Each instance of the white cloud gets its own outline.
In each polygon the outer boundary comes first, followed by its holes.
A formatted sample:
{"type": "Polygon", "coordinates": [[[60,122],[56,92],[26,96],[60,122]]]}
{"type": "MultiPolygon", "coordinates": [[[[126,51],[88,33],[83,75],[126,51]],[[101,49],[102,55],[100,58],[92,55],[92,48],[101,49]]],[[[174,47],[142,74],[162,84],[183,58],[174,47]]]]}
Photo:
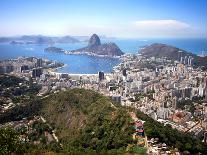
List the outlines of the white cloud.
{"type": "Polygon", "coordinates": [[[136,21],[134,22],[137,27],[139,28],[158,29],[170,29],[168,28],[175,29],[183,29],[190,28],[190,25],[184,22],[176,20],[166,19],[168,20],[146,20],[136,21]]]}
{"type": "Polygon", "coordinates": [[[3,25],[0,32],[0,35],[5,36],[3,35],[33,34],[56,35],[86,35],[90,36],[91,34],[96,33],[100,35],[104,35],[112,37],[133,38],[151,38],[165,37],[169,38],[172,37],[176,38],[181,37],[189,37],[206,36],[206,30],[194,27],[196,25],[190,25],[182,21],[175,20],[169,19],[165,19],[163,20],[144,20],[127,22],[113,23],[81,23],[83,24],[77,23],[46,23],[38,24],[38,26],[32,27],[32,24],[25,24],[24,26],[18,27],[14,29],[10,26],[3,25]]]}
{"type": "Polygon", "coordinates": [[[134,35],[141,37],[184,37],[191,36],[193,31],[193,27],[187,23],[182,21],[171,19],[163,19],[159,20],[144,20],[136,21],[132,22],[132,26],[131,26],[134,32],[134,35]]]}

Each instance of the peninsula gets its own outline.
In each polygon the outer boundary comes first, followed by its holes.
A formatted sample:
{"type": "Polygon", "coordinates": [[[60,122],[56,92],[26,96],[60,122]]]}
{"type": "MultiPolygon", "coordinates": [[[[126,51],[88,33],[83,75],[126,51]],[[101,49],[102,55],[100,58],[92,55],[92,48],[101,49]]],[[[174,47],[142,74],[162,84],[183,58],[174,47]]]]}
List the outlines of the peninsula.
{"type": "Polygon", "coordinates": [[[107,43],[101,44],[100,38],[95,34],[93,34],[90,38],[88,44],[88,46],[75,50],[69,51],[64,50],[60,48],[53,47],[49,47],[44,50],[44,51],[51,52],[62,53],[60,52],[67,54],[87,55],[93,56],[110,57],[118,57],[124,54],[120,49],[115,43],[107,43]]]}
{"type": "Polygon", "coordinates": [[[106,56],[120,56],[124,54],[115,43],[107,43],[101,44],[100,38],[97,36],[99,35],[93,34],[89,40],[88,44],[89,45],[83,48],[71,51],[68,53],[74,53],[72,54],[76,53],[87,54],[91,54],[106,56]]]}

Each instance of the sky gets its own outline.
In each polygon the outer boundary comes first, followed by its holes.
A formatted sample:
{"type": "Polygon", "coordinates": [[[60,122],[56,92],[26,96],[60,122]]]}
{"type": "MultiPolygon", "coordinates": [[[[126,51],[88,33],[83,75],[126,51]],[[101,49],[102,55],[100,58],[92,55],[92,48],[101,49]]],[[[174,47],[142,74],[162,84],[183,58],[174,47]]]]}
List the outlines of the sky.
{"type": "Polygon", "coordinates": [[[207,8],[206,10],[207,0],[0,0],[0,36],[32,35],[40,34],[44,35],[57,36],[69,35],[76,36],[88,36],[94,33],[111,37],[126,38],[207,38],[207,8]]]}

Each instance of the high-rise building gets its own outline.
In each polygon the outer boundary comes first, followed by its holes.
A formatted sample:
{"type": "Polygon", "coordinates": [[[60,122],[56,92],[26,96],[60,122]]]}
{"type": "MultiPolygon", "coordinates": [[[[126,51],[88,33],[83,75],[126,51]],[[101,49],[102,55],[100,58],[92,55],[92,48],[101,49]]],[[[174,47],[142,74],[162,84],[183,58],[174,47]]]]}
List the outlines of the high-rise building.
{"type": "Polygon", "coordinates": [[[161,108],[157,109],[157,114],[158,118],[162,119],[166,119],[169,118],[169,109],[168,108],[160,107],[161,108]]]}
{"type": "Polygon", "coordinates": [[[187,61],[188,67],[190,63],[190,57],[188,57],[187,61]]]}
{"type": "Polygon", "coordinates": [[[207,87],[206,85],[205,92],[205,101],[207,101],[207,87]]]}
{"type": "Polygon", "coordinates": [[[123,76],[125,76],[126,78],[127,74],[127,70],[125,69],[123,69],[123,76]]]}
{"type": "Polygon", "coordinates": [[[183,60],[182,59],[182,51],[178,51],[178,62],[179,60],[181,64],[183,60]]]}
{"type": "Polygon", "coordinates": [[[43,72],[41,68],[35,68],[37,69],[33,69],[32,72],[32,76],[33,78],[40,77],[40,74],[41,76],[43,72]]]}
{"type": "Polygon", "coordinates": [[[181,55],[180,62],[181,63],[183,63],[183,57],[181,55]]]}
{"type": "Polygon", "coordinates": [[[99,82],[100,81],[104,80],[104,72],[99,71],[98,74],[99,78],[99,82]]]}
{"type": "Polygon", "coordinates": [[[4,66],[0,66],[0,73],[5,73],[5,67],[4,66]]]}
{"type": "Polygon", "coordinates": [[[184,64],[186,65],[188,61],[188,57],[186,55],[184,58],[184,64]]]}
{"type": "Polygon", "coordinates": [[[173,109],[177,109],[177,100],[178,100],[176,96],[175,96],[172,101],[172,107],[173,109]]]}
{"type": "Polygon", "coordinates": [[[6,73],[9,73],[13,71],[14,70],[14,66],[10,65],[6,66],[6,73]]]}
{"type": "Polygon", "coordinates": [[[67,73],[62,73],[61,76],[61,78],[68,78],[69,77],[67,73]]]}
{"type": "Polygon", "coordinates": [[[110,97],[112,98],[111,99],[116,102],[119,103],[121,103],[121,96],[119,95],[114,95],[110,97]]]}
{"type": "Polygon", "coordinates": [[[23,67],[22,65],[20,69],[21,71],[21,72],[25,70],[29,70],[29,66],[25,65],[23,65],[23,67]]]}
{"type": "Polygon", "coordinates": [[[204,132],[204,143],[207,143],[207,132],[204,132]]]}
{"type": "Polygon", "coordinates": [[[42,67],[43,62],[41,58],[39,58],[38,60],[37,58],[36,67],[42,67]]]}

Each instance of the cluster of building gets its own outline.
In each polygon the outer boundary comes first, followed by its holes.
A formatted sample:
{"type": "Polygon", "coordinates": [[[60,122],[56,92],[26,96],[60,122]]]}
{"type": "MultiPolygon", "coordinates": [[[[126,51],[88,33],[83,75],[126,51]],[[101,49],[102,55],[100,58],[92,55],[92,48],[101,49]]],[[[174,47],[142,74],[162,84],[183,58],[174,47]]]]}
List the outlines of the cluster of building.
{"type": "Polygon", "coordinates": [[[116,102],[120,103],[124,106],[132,106],[140,110],[152,118],[165,124],[169,124],[173,127],[181,131],[194,133],[195,135],[201,137],[206,133],[207,125],[207,104],[204,102],[207,101],[207,73],[198,69],[194,69],[191,65],[192,58],[190,57],[183,60],[181,56],[181,61],[172,61],[165,58],[146,58],[140,55],[129,55],[131,54],[122,56],[122,63],[115,67],[112,73],[105,74],[104,72],[98,72],[98,74],[71,74],[52,72],[47,70],[37,77],[35,79],[37,83],[42,85],[41,95],[47,92],[63,90],[71,88],[79,88],[92,89],[112,98],[116,102]],[[145,95],[136,100],[135,96],[141,93],[145,95]],[[192,104],[194,109],[193,112],[189,109],[192,109],[192,104]],[[185,102],[190,102],[190,104],[186,104],[185,102]],[[153,68],[150,66],[156,66],[153,68]],[[202,104],[200,102],[202,98],[202,104]]]}
{"type": "Polygon", "coordinates": [[[142,147],[147,149],[147,154],[151,155],[170,154],[180,154],[178,150],[174,149],[173,149],[165,144],[166,143],[160,143],[158,138],[148,138],[146,134],[145,133],[144,128],[144,124],[145,122],[136,117],[136,114],[132,112],[131,111],[130,115],[133,121],[132,124],[134,126],[135,132],[133,135],[133,139],[136,140],[137,140],[137,146],[142,147]]]}
{"type": "MultiPolygon", "coordinates": [[[[21,58],[11,61],[12,60],[5,61],[0,63],[0,72],[6,72],[4,73],[14,72],[18,75],[23,76],[32,71],[31,75],[36,83],[43,85],[39,95],[41,95],[50,92],[56,92],[60,90],[75,88],[82,88],[94,90],[112,98],[116,102],[124,106],[129,106],[137,108],[155,120],[160,122],[165,125],[170,124],[172,127],[184,132],[190,132],[196,137],[202,138],[204,136],[203,141],[206,141],[207,137],[207,72],[192,67],[192,57],[180,57],[180,61],[174,61],[163,58],[154,58],[156,57],[146,58],[141,55],[134,55],[129,54],[121,56],[122,63],[115,67],[111,73],[98,72],[98,74],[75,74],[59,73],[48,70],[44,70],[40,73],[37,69],[45,66],[46,64],[50,66],[55,64],[35,58],[21,58]],[[136,97],[138,95],[138,100],[136,97]]],[[[138,121],[137,128],[138,134],[142,134],[141,126],[138,121]]]]}
{"type": "Polygon", "coordinates": [[[34,116],[34,117],[27,119],[29,118],[23,118],[23,119],[19,121],[15,121],[9,122],[5,124],[0,125],[0,129],[1,128],[9,127],[15,129],[19,134],[20,132],[20,139],[22,142],[26,142],[34,144],[47,143],[49,143],[53,141],[58,141],[58,139],[54,131],[49,124],[47,124],[45,119],[41,116],[34,116]]]}
{"type": "Polygon", "coordinates": [[[19,57],[16,59],[12,59],[0,61],[0,74],[11,73],[9,74],[14,74],[18,76],[33,77],[41,77],[39,76],[43,74],[43,69],[48,68],[55,68],[60,67],[64,64],[59,63],[55,61],[52,61],[40,58],[32,57],[19,57]]]}
{"type": "MultiPolygon", "coordinates": [[[[180,61],[171,62],[165,59],[157,59],[153,57],[148,59],[141,56],[127,56],[121,65],[116,68],[120,74],[122,70],[127,68],[127,76],[123,78],[122,85],[116,92],[117,94],[120,90],[122,100],[121,104],[127,106],[132,106],[140,110],[149,116],[158,121],[165,124],[169,124],[173,127],[181,131],[193,133],[195,137],[203,137],[203,135],[206,135],[207,127],[207,110],[206,112],[207,104],[207,73],[199,69],[194,69],[191,65],[192,58],[190,57],[183,60],[182,56],[180,61]],[[156,68],[152,69],[147,67],[139,68],[141,63],[148,64],[157,64],[156,68]],[[136,98],[133,95],[142,93],[146,94],[137,101],[132,101],[136,98]],[[192,106],[194,110],[192,112],[192,106]]],[[[203,138],[206,140],[206,137],[203,138]]]]}

